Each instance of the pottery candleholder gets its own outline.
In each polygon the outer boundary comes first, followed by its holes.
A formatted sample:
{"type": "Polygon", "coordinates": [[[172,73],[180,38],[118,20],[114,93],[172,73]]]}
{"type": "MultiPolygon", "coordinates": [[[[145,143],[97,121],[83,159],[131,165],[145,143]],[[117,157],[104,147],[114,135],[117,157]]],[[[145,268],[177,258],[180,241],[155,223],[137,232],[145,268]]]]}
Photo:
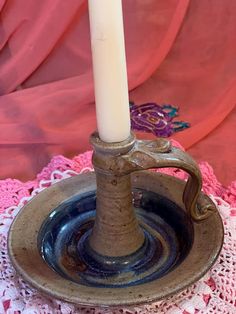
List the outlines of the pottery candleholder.
{"type": "Polygon", "coordinates": [[[117,143],[104,143],[95,132],[91,137],[91,143],[94,149],[93,162],[95,173],[88,173],[64,180],[43,191],[22,209],[11,226],[8,242],[9,254],[13,264],[21,276],[34,287],[47,294],[70,302],[92,306],[116,306],[142,304],[167,297],[184,289],[203,276],[216,260],[221,249],[223,238],[223,229],[222,222],[215,205],[208,196],[201,192],[202,184],[201,174],[197,165],[190,156],[164,139],[157,139],[153,141],[136,140],[133,134],[125,141],[117,143]],[[148,170],[169,167],[183,169],[189,176],[186,182],[167,175],[148,170]],[[31,218],[32,224],[28,223],[31,218]]]}

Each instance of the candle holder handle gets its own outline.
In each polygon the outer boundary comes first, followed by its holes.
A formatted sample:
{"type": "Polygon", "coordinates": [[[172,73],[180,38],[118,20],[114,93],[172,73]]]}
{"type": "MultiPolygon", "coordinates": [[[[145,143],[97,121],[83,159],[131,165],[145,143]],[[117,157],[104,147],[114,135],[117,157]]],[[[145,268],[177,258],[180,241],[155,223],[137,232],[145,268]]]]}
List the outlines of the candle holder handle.
{"type": "Polygon", "coordinates": [[[194,221],[200,221],[206,219],[216,209],[213,203],[209,202],[209,198],[206,198],[202,193],[201,195],[202,181],[201,174],[198,166],[194,160],[185,152],[175,147],[173,147],[169,141],[164,139],[159,139],[155,140],[137,140],[132,150],[130,150],[128,154],[121,156],[117,159],[117,166],[119,169],[122,164],[122,172],[126,171],[131,172],[156,168],[178,168],[183,170],[189,174],[185,187],[183,195],[183,202],[187,211],[194,221]]]}

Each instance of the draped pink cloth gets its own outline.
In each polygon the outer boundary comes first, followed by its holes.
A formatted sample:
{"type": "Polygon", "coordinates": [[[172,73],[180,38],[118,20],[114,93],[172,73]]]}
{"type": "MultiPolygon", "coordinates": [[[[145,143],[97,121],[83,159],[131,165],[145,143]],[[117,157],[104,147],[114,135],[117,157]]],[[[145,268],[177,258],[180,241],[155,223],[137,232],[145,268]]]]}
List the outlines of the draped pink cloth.
{"type": "MultiPolygon", "coordinates": [[[[0,178],[13,177],[24,179],[32,178],[55,154],[63,154],[69,157],[89,149],[88,136],[96,127],[87,2],[83,0],[40,0],[0,0],[1,23],[0,29],[0,178]]],[[[137,103],[152,101],[180,106],[180,119],[191,122],[192,127],[174,136],[197,159],[209,161],[214,167],[217,175],[226,184],[235,178],[236,162],[235,130],[236,70],[236,21],[235,16],[236,4],[234,0],[217,1],[213,0],[123,0],[130,98],[137,103]]],[[[146,134],[137,134],[146,138],[153,137],[146,134]]]]}

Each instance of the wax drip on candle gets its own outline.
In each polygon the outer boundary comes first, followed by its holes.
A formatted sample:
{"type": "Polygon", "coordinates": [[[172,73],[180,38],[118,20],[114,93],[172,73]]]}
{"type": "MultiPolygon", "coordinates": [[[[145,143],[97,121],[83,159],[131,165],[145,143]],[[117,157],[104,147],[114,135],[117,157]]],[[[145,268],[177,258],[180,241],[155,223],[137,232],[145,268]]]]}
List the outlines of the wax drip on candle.
{"type": "Polygon", "coordinates": [[[190,127],[190,125],[188,122],[178,121],[172,121],[178,116],[179,108],[169,104],[165,104],[161,105],[154,103],[148,103],[137,105],[130,101],[131,126],[134,131],[140,131],[144,132],[151,133],[158,137],[170,137],[173,133],[178,132],[190,127]]]}

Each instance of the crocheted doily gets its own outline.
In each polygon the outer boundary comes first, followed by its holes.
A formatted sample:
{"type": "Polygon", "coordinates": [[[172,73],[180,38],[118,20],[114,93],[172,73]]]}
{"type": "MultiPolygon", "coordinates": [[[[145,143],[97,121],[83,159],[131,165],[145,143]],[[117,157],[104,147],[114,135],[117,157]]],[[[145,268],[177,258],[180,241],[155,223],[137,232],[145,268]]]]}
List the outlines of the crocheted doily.
{"type": "MultiPolygon", "coordinates": [[[[236,313],[236,181],[232,183],[230,187],[224,188],[217,180],[210,165],[204,162],[200,164],[203,178],[203,191],[209,195],[217,205],[224,221],[225,233],[225,239],[223,249],[217,262],[213,268],[199,281],[181,293],[165,300],[140,307],[112,309],[92,308],[85,308],[72,305],[50,298],[45,297],[37,291],[27,285],[16,273],[9,260],[7,249],[7,236],[10,224],[23,205],[42,190],[62,179],[84,172],[92,170],[91,159],[91,152],[87,152],[76,157],[71,160],[61,156],[55,156],[46,168],[37,176],[36,180],[30,182],[24,183],[14,179],[9,179],[0,181],[0,314],[70,314],[75,314],[79,313],[84,314],[99,314],[103,313],[120,314],[138,314],[151,313],[180,314],[189,314],[202,313],[207,314],[218,313],[231,314],[236,313]]],[[[168,169],[164,171],[183,179],[185,178],[185,173],[179,170],[173,169],[168,169]]]]}

